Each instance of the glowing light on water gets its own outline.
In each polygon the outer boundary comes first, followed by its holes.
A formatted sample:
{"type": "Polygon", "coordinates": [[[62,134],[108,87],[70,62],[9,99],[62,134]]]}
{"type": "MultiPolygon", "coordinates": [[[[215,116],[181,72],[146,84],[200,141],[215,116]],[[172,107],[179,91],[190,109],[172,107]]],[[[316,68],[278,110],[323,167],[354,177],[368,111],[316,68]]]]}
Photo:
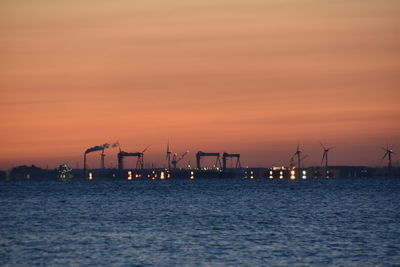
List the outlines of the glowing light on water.
{"type": "Polygon", "coordinates": [[[250,173],[250,179],[254,179],[254,172],[252,170],[250,173]]]}
{"type": "Polygon", "coordinates": [[[291,172],[291,176],[290,179],[294,180],[296,178],[295,175],[295,171],[293,170],[291,170],[290,174],[291,172]]]}
{"type": "Polygon", "coordinates": [[[306,179],[307,178],[306,173],[306,172],[304,169],[302,172],[302,179],[306,179]]]}
{"type": "Polygon", "coordinates": [[[195,177],[194,176],[194,172],[192,170],[190,173],[190,179],[194,179],[195,177]]]}
{"type": "Polygon", "coordinates": [[[279,176],[280,179],[283,179],[283,171],[280,171],[279,176]]]}
{"type": "Polygon", "coordinates": [[[93,175],[90,171],[89,174],[89,178],[88,176],[89,180],[92,180],[93,179],[93,175]]]}
{"type": "Polygon", "coordinates": [[[269,172],[269,179],[273,179],[273,172],[271,169],[269,172]]]}
{"type": "Polygon", "coordinates": [[[128,171],[128,180],[132,180],[132,172],[130,171],[128,171]]]}
{"type": "Polygon", "coordinates": [[[160,179],[165,179],[165,175],[163,170],[160,175],[160,179]]]}

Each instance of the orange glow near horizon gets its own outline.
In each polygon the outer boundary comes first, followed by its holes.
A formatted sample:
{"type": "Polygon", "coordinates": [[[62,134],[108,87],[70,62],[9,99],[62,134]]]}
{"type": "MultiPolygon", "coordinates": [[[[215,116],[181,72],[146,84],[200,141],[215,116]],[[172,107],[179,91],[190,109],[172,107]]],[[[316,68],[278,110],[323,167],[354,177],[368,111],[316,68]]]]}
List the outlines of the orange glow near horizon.
{"type": "MultiPolygon", "coordinates": [[[[72,168],[82,167],[83,152],[89,147],[119,141],[123,150],[130,152],[142,151],[147,145],[152,145],[145,154],[145,164],[153,163],[160,167],[166,166],[165,155],[168,139],[173,153],[191,152],[179,163],[180,167],[194,164],[196,151],[240,153],[243,166],[258,166],[287,165],[299,142],[308,157],[305,165],[320,165],[322,152],[319,142],[336,147],[329,159],[332,165],[383,165],[381,147],[390,144],[399,145],[400,135],[400,6],[396,0],[334,1],[303,0],[165,1],[157,0],[135,1],[99,1],[3,0],[0,5],[0,129],[1,137],[0,170],[23,164],[54,167],[66,161],[72,168]]],[[[117,147],[106,150],[106,167],[116,166],[117,147]]],[[[100,166],[100,153],[88,153],[88,165],[93,168],[100,166]]],[[[393,165],[399,164],[400,157],[393,158],[393,165]]]]}

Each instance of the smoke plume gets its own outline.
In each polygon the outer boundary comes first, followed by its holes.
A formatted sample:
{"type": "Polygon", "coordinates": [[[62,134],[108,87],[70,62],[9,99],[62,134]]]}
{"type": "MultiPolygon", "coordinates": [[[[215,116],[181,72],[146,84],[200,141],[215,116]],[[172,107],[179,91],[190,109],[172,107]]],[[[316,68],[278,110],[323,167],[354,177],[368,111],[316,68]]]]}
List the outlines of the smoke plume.
{"type": "Polygon", "coordinates": [[[116,142],[112,144],[111,145],[112,148],[119,147],[119,141],[116,142]]]}
{"type": "Polygon", "coordinates": [[[89,148],[85,151],[85,154],[97,151],[99,151],[109,148],[109,144],[107,143],[104,144],[99,146],[96,146],[89,148]]]}

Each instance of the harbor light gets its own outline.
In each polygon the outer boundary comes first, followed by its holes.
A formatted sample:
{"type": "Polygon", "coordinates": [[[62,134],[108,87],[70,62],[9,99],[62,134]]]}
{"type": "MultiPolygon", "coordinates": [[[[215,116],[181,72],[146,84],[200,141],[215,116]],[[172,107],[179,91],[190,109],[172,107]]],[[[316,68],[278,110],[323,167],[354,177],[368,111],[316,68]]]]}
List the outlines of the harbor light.
{"type": "Polygon", "coordinates": [[[293,170],[291,170],[290,174],[291,172],[291,176],[290,179],[294,180],[296,178],[295,175],[295,171],[293,170]]]}
{"type": "Polygon", "coordinates": [[[250,172],[251,176],[250,174],[250,179],[254,179],[254,172],[252,171],[250,172]]]}
{"type": "Polygon", "coordinates": [[[128,171],[128,180],[132,180],[132,171],[128,171]]]}
{"type": "Polygon", "coordinates": [[[194,179],[194,171],[191,171],[190,174],[190,179],[194,179]]]}
{"type": "Polygon", "coordinates": [[[273,179],[273,172],[271,169],[269,172],[269,179],[273,179]]]}
{"type": "Polygon", "coordinates": [[[304,169],[302,172],[302,179],[306,179],[307,178],[306,173],[306,172],[304,169]]]}
{"type": "Polygon", "coordinates": [[[279,176],[280,179],[283,179],[283,171],[280,171],[279,176]]]}
{"type": "Polygon", "coordinates": [[[88,179],[91,180],[93,179],[93,175],[90,171],[89,174],[89,175],[88,179]]]}
{"type": "Polygon", "coordinates": [[[160,175],[160,179],[165,179],[165,175],[163,170],[160,175]]]}

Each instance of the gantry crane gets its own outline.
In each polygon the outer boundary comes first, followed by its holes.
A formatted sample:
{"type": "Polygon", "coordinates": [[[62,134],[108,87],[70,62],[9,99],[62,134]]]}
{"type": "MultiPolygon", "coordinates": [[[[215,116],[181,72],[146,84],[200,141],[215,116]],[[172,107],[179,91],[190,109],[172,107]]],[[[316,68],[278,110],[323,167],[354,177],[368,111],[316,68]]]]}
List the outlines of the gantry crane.
{"type": "Polygon", "coordinates": [[[142,152],[128,153],[130,152],[120,151],[118,154],[118,168],[119,170],[123,170],[124,169],[123,158],[126,157],[137,157],[136,165],[136,169],[141,168],[139,169],[143,169],[144,167],[144,152],[150,147],[148,146],[142,152]]]}
{"type": "Polygon", "coordinates": [[[215,165],[221,167],[220,157],[220,153],[207,153],[200,151],[198,152],[197,152],[196,156],[197,168],[200,169],[201,169],[201,158],[203,157],[210,156],[214,156],[216,157],[216,161],[215,165]]]}
{"type": "Polygon", "coordinates": [[[231,154],[224,152],[223,155],[223,169],[226,169],[227,167],[227,158],[236,158],[236,163],[235,168],[241,168],[240,158],[240,154],[231,154]]]}

